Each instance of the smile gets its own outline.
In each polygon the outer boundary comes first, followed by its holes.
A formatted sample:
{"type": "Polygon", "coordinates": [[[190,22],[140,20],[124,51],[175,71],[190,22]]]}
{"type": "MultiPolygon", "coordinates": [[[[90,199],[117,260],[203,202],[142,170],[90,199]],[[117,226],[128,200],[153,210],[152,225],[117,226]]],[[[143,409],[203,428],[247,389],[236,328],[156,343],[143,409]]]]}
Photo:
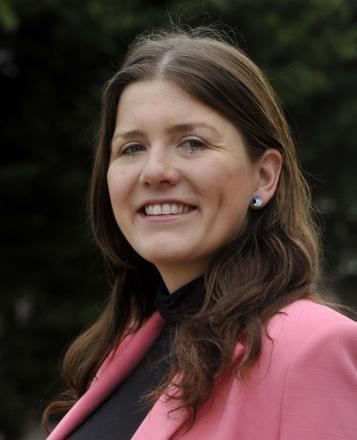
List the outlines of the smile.
{"type": "Polygon", "coordinates": [[[196,209],[192,206],[183,204],[173,203],[165,203],[163,204],[149,204],[144,206],[143,210],[145,215],[150,216],[171,215],[184,214],[196,209]]]}

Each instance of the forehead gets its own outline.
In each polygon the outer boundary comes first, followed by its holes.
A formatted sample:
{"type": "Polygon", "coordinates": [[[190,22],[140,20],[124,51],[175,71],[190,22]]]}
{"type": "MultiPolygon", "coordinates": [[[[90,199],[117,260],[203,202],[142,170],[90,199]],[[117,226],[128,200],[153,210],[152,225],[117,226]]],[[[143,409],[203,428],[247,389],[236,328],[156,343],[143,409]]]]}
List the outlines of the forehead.
{"type": "Polygon", "coordinates": [[[135,124],[149,124],[159,121],[169,124],[190,124],[198,121],[202,122],[206,120],[214,125],[227,124],[229,121],[212,108],[192,96],[172,82],[165,80],[153,80],[151,81],[141,81],[133,83],[125,88],[119,100],[117,114],[117,125],[124,126],[135,124]]]}

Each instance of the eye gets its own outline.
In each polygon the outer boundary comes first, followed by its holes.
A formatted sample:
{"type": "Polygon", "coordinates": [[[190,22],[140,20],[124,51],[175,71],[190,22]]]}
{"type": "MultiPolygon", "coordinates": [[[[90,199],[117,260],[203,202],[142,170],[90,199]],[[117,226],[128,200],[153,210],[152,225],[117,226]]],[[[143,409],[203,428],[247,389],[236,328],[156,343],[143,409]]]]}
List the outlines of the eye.
{"type": "Polygon", "coordinates": [[[204,142],[199,139],[195,138],[191,138],[184,140],[181,144],[185,150],[191,153],[207,148],[207,146],[204,142]]]}
{"type": "Polygon", "coordinates": [[[145,150],[145,148],[143,145],[134,143],[136,144],[130,144],[126,146],[123,147],[120,152],[120,156],[127,155],[132,155],[141,151],[145,150]]]}

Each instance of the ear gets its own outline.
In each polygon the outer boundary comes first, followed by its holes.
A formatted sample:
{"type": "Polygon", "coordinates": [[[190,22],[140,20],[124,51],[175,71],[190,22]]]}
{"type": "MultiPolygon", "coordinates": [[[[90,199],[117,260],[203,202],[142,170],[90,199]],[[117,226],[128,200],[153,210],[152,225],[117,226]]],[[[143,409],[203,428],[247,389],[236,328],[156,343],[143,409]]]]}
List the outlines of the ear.
{"type": "Polygon", "coordinates": [[[278,150],[274,149],[267,149],[264,153],[258,160],[255,164],[256,168],[256,186],[255,190],[254,195],[259,195],[262,199],[265,206],[273,196],[275,192],[278,182],[282,165],[282,158],[281,154],[278,150]]]}

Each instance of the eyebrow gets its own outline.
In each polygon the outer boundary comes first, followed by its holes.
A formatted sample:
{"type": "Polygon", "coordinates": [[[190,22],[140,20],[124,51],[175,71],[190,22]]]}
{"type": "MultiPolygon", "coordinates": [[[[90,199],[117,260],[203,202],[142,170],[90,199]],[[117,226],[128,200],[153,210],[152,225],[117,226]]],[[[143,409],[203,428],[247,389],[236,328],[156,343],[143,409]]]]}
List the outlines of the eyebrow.
{"type": "MultiPolygon", "coordinates": [[[[203,122],[199,122],[197,123],[184,123],[175,125],[171,127],[167,130],[168,133],[173,134],[180,133],[192,130],[196,128],[205,128],[213,131],[216,136],[220,135],[216,128],[210,125],[203,122]]],[[[118,138],[122,138],[124,140],[132,139],[134,137],[144,137],[144,132],[140,130],[130,130],[126,132],[119,132],[113,136],[112,142],[114,143],[118,138]]]]}

